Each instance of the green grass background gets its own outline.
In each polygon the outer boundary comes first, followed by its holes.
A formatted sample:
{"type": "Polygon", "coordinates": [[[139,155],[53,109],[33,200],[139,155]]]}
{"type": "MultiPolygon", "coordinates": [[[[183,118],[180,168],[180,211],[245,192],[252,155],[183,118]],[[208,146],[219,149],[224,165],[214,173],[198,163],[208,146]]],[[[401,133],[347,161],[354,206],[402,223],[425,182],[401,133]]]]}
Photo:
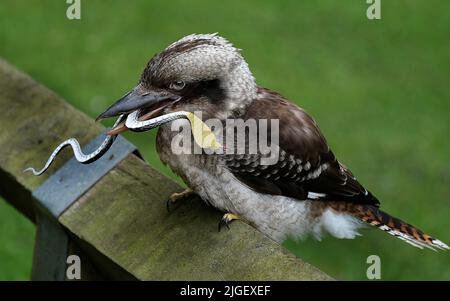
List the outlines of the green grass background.
{"type": "MultiPolygon", "coordinates": [[[[66,1],[42,0],[1,0],[0,5],[0,55],[64,97],[77,108],[94,117],[135,84],[147,60],[170,43],[187,34],[218,32],[241,48],[259,84],[278,91],[303,107],[314,116],[339,159],[352,168],[360,181],[380,199],[385,210],[418,226],[446,242],[450,243],[450,87],[450,1],[410,0],[382,1],[382,21],[369,21],[365,16],[366,0],[268,1],[118,1],[82,0],[82,20],[70,22],[65,16],[66,1]]],[[[416,249],[379,231],[366,230],[363,237],[349,242],[326,237],[321,243],[310,240],[300,243],[286,242],[286,246],[297,255],[339,279],[366,279],[366,257],[373,254],[381,256],[382,279],[450,279],[450,254],[416,249]]],[[[35,227],[4,202],[0,200],[0,279],[29,279],[35,227]]],[[[161,165],[154,149],[155,130],[150,133],[127,134],[127,138],[136,143],[149,162],[165,173],[171,175],[170,171],[161,165]]]]}

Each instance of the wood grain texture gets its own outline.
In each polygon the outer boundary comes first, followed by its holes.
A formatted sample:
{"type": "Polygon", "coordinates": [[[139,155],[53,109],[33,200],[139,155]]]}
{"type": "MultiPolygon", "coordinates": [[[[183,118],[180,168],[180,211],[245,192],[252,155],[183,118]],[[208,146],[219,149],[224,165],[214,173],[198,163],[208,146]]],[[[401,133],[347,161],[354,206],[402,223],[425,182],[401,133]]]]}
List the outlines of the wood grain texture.
{"type": "Polygon", "coordinates": [[[0,193],[12,204],[29,218],[34,221],[33,207],[31,200],[31,191],[41,184],[64,163],[73,155],[70,151],[63,151],[47,172],[38,178],[22,172],[27,166],[42,167],[50,154],[59,143],[70,137],[76,137],[82,145],[90,141],[100,133],[103,127],[95,122],[85,114],[75,109],[53,92],[35,81],[25,74],[17,70],[6,62],[0,59],[0,178],[0,193]]]}
{"type": "MultiPolygon", "coordinates": [[[[133,155],[129,155],[59,217],[59,221],[84,251],[91,256],[90,260],[102,268],[102,274],[113,279],[134,278],[145,280],[330,280],[329,276],[299,259],[250,226],[239,221],[232,223],[230,231],[217,232],[217,224],[222,214],[195,198],[178,205],[171,214],[166,211],[165,202],[171,193],[183,190],[176,183],[161,174],[133,155]],[[108,272],[116,270],[113,266],[120,267],[121,273],[108,272]]],[[[0,59],[0,124],[0,194],[28,217],[34,219],[34,203],[30,193],[72,156],[71,152],[65,150],[51,168],[40,178],[21,172],[27,166],[41,166],[57,144],[69,137],[77,137],[82,145],[88,142],[100,133],[102,126],[72,107],[55,94],[0,59]]]]}

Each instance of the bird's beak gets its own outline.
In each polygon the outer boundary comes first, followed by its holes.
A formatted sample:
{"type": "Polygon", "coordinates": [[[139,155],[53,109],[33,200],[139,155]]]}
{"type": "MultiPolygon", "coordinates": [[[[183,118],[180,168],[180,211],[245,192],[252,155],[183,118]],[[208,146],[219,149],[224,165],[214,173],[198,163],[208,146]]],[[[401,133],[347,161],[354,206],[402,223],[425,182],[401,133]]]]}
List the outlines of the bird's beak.
{"type": "Polygon", "coordinates": [[[147,90],[143,91],[139,84],[137,87],[136,87],[112,105],[104,112],[97,117],[96,120],[117,116],[121,114],[127,114],[138,109],[142,109],[147,108],[161,102],[165,100],[175,100],[180,97],[164,90],[147,90]]]}
{"type": "MultiPolygon", "coordinates": [[[[157,113],[162,113],[162,108],[179,99],[179,96],[164,90],[143,90],[140,85],[139,85],[113,104],[95,119],[99,120],[124,114],[128,114],[136,110],[149,109],[138,119],[143,120],[152,118],[157,116],[157,113]]],[[[121,123],[110,131],[108,134],[117,134],[126,130],[124,123],[121,123]]]]}

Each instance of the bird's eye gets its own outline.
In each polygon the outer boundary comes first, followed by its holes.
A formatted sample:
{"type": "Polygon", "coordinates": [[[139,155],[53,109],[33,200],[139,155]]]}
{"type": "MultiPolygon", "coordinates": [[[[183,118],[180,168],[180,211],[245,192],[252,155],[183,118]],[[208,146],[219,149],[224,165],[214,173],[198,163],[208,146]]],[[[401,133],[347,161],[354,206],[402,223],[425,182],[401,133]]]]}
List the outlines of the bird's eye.
{"type": "Polygon", "coordinates": [[[183,81],[175,81],[170,84],[170,89],[177,90],[182,90],[185,86],[185,82],[183,81]]]}

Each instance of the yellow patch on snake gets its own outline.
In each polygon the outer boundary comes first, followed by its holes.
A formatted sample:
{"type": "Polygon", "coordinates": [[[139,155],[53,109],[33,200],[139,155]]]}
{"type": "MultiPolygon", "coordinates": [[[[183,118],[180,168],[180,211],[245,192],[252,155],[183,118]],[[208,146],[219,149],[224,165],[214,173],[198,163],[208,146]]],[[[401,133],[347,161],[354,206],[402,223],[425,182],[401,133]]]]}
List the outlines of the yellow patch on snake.
{"type": "Polygon", "coordinates": [[[203,148],[207,148],[215,150],[221,147],[221,144],[217,140],[215,135],[207,125],[199,118],[191,112],[187,112],[186,115],[187,118],[190,122],[193,136],[195,141],[199,146],[203,148]]]}

